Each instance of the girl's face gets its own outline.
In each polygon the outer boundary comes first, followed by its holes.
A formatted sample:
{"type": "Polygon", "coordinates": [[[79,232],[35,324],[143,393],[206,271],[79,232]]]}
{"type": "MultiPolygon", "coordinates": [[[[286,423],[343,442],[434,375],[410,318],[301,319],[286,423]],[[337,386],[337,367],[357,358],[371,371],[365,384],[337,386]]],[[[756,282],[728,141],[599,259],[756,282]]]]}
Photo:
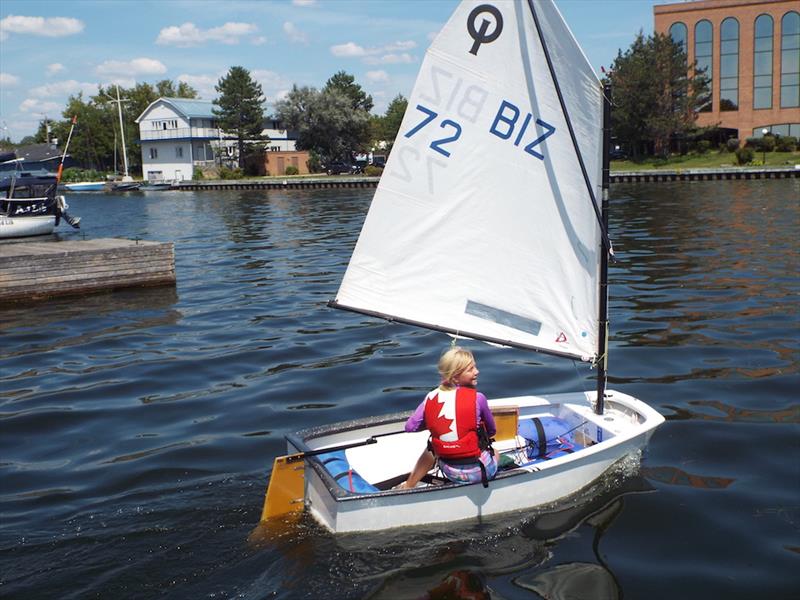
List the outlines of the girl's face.
{"type": "Polygon", "coordinates": [[[453,382],[457,385],[463,386],[476,387],[478,378],[479,371],[474,360],[462,371],[453,378],[453,382]]]}

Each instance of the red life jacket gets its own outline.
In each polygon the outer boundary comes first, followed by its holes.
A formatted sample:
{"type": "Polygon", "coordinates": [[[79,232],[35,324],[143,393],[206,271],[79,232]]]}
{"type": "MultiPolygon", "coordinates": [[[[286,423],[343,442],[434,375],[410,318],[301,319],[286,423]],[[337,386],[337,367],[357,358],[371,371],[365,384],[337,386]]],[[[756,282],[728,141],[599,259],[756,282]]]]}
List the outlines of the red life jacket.
{"type": "Polygon", "coordinates": [[[444,459],[457,459],[478,457],[481,453],[477,432],[477,393],[475,389],[466,387],[460,387],[445,392],[438,388],[430,392],[426,398],[424,413],[425,423],[432,436],[431,442],[435,454],[444,459]]]}

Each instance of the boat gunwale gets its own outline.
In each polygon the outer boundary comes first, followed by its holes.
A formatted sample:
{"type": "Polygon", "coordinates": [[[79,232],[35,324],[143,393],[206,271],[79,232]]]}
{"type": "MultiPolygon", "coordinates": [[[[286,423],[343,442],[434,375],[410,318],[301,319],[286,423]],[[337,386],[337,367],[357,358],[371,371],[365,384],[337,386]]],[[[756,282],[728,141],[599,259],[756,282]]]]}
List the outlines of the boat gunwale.
{"type": "MultiPolygon", "coordinates": [[[[510,478],[525,475],[544,474],[565,464],[585,460],[590,457],[623,444],[643,433],[654,430],[663,420],[663,416],[645,403],[629,395],[609,390],[606,395],[606,410],[616,404],[633,411],[642,419],[620,433],[609,432],[611,437],[575,452],[540,462],[498,472],[491,481],[504,481],[510,478]]],[[[316,456],[305,459],[327,488],[332,499],[337,502],[358,502],[373,498],[384,498],[401,494],[425,494],[481,485],[481,482],[464,483],[448,482],[436,485],[397,490],[393,489],[362,493],[349,492],[341,487],[316,456]]],[[[408,416],[407,411],[312,427],[285,436],[287,442],[299,452],[315,451],[321,448],[311,448],[306,441],[332,434],[346,433],[360,429],[381,427],[395,423],[404,423],[408,416]]],[[[565,406],[577,416],[582,416],[571,407],[582,406],[574,402],[547,402],[541,403],[536,402],[519,408],[548,409],[559,406],[565,406]]],[[[489,403],[496,406],[513,399],[530,398],[534,400],[547,399],[541,396],[522,396],[511,398],[499,398],[489,403]]],[[[574,396],[576,392],[568,393],[554,396],[574,396]]],[[[371,436],[365,433],[364,441],[371,436]]]]}

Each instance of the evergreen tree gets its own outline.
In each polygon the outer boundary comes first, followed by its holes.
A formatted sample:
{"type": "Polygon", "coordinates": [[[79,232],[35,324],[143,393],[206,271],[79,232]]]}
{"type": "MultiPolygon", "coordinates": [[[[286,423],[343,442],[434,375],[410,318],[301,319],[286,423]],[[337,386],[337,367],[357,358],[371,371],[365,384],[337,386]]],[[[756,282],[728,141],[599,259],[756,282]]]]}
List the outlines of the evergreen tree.
{"type": "Polygon", "coordinates": [[[382,139],[389,143],[389,152],[398,134],[409,101],[402,95],[398,94],[390,103],[382,120],[382,139]]]}
{"type": "Polygon", "coordinates": [[[629,144],[633,157],[637,158],[651,146],[657,154],[667,155],[669,148],[669,141],[672,136],[682,136],[693,129],[697,111],[708,95],[708,80],[703,74],[689,78],[690,68],[681,46],[673,41],[670,36],[657,33],[647,38],[640,32],[631,46],[624,54],[620,51],[614,62],[609,77],[613,90],[612,131],[618,139],[629,144]]]}
{"type": "Polygon", "coordinates": [[[244,169],[247,153],[257,147],[255,143],[263,140],[263,104],[265,99],[262,90],[261,85],[252,79],[249,72],[242,67],[236,66],[230,68],[228,74],[220,79],[215,89],[220,95],[213,103],[219,107],[212,110],[218,118],[220,127],[224,132],[235,135],[237,142],[239,167],[244,169]]]}
{"type": "Polygon", "coordinates": [[[329,78],[323,91],[329,91],[336,90],[342,93],[350,99],[353,110],[362,110],[370,113],[373,107],[373,98],[363,90],[359,84],[355,83],[355,77],[343,71],[339,71],[329,78]]]}

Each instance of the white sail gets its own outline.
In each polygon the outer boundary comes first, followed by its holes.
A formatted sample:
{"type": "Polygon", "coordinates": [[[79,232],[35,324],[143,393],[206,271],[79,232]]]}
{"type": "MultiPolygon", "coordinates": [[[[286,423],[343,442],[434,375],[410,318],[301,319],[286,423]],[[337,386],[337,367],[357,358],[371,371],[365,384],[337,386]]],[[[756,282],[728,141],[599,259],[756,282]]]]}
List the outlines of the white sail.
{"type": "Polygon", "coordinates": [[[601,232],[592,202],[601,198],[602,88],[595,74],[552,1],[463,1],[427,51],[408,108],[334,305],[499,343],[527,347],[586,360],[597,353],[598,287],[601,232]],[[588,186],[566,121],[569,117],[585,167],[588,186]],[[550,55],[557,84],[548,66],[544,47],[550,55]]]}

